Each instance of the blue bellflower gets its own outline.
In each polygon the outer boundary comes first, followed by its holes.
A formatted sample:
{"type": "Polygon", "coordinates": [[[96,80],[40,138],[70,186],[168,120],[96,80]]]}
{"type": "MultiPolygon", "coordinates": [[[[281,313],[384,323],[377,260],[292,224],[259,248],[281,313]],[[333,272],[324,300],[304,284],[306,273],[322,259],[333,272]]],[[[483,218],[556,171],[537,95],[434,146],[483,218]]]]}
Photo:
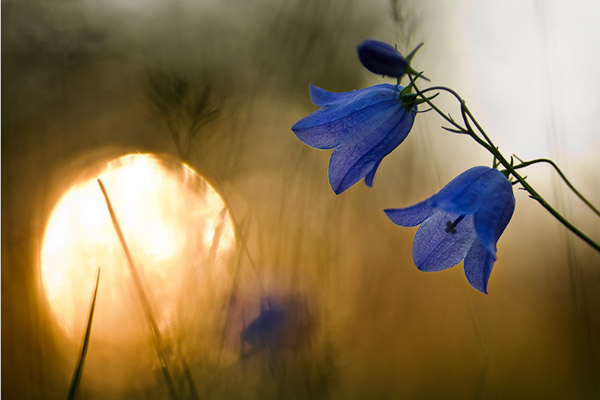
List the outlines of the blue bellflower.
{"type": "Polygon", "coordinates": [[[260,311],[260,315],[247,326],[243,330],[240,334],[241,339],[245,342],[251,345],[254,349],[263,350],[268,347],[278,347],[283,340],[288,326],[288,317],[284,310],[279,308],[274,307],[260,311]]]}
{"type": "Polygon", "coordinates": [[[320,149],[335,149],[329,161],[329,180],[334,193],[340,194],[363,178],[368,186],[372,186],[375,173],[382,159],[397,147],[407,136],[413,124],[416,113],[416,106],[409,110],[401,103],[400,94],[404,88],[397,85],[381,84],[370,87],[343,93],[330,92],[312,85],[310,87],[310,96],[313,103],[321,108],[294,124],[292,130],[301,141],[310,146],[320,149]]]}
{"type": "Polygon", "coordinates": [[[436,194],[424,201],[410,207],[384,210],[388,217],[396,224],[409,227],[420,225],[413,242],[413,261],[421,271],[438,271],[454,266],[464,259],[464,272],[472,287],[487,294],[487,285],[496,257],[496,244],[513,214],[515,203],[512,186],[503,173],[488,167],[480,166],[469,169],[454,179],[436,194]]]}
{"type": "Polygon", "coordinates": [[[365,68],[373,73],[385,76],[394,77],[400,79],[406,73],[409,68],[409,62],[392,46],[384,42],[373,40],[366,40],[357,47],[359,59],[365,68]]]}

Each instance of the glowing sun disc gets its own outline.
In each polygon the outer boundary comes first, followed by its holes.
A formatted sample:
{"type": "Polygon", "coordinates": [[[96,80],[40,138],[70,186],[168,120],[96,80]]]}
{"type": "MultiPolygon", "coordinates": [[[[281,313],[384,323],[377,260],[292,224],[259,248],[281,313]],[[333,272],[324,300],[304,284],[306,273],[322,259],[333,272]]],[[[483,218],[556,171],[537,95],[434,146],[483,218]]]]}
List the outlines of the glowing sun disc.
{"type": "MultiPolygon", "coordinates": [[[[173,322],[179,319],[192,299],[198,300],[196,294],[209,287],[213,294],[228,283],[227,258],[235,246],[233,227],[225,204],[215,190],[189,167],[151,155],[136,154],[123,157],[108,164],[100,174],[75,184],[57,204],[48,221],[41,250],[41,281],[50,307],[58,323],[69,336],[79,336],[83,333],[98,267],[102,270],[94,319],[94,335],[110,340],[129,339],[142,328],[147,329],[139,298],[131,279],[129,266],[108,211],[106,202],[96,178],[100,178],[104,184],[138,271],[148,292],[157,322],[162,330],[169,328],[173,322]]],[[[198,309],[203,304],[193,304],[198,309]]]]}

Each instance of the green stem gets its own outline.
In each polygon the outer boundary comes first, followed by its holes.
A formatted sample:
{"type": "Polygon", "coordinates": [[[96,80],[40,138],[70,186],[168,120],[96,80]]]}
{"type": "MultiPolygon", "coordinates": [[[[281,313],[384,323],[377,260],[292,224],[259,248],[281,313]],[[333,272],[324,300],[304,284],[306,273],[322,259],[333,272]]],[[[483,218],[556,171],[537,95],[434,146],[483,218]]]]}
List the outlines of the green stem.
{"type": "Polygon", "coordinates": [[[513,167],[514,169],[523,168],[534,164],[541,163],[545,163],[549,164],[554,168],[561,178],[565,183],[575,194],[582,201],[597,215],[600,216],[600,211],[590,202],[575,188],[556,164],[552,160],[548,159],[537,159],[528,161],[524,161],[515,155],[514,157],[518,159],[522,163],[513,167]]]}
{"type": "Polygon", "coordinates": [[[443,118],[465,134],[469,135],[479,144],[491,153],[498,161],[522,186],[529,194],[535,200],[573,233],[596,250],[600,252],[600,245],[594,241],[576,227],[556,210],[530,185],[526,181],[516,170],[514,166],[503,156],[493,142],[474,117],[466,105],[464,100],[453,90],[449,88],[441,86],[430,87],[422,91],[418,89],[415,79],[411,76],[411,85],[422,99],[443,118]],[[444,91],[450,93],[458,100],[461,105],[461,112],[466,128],[457,123],[438,108],[431,101],[425,94],[430,91],[444,91]],[[469,120],[474,124],[482,138],[471,128],[469,120]]]}

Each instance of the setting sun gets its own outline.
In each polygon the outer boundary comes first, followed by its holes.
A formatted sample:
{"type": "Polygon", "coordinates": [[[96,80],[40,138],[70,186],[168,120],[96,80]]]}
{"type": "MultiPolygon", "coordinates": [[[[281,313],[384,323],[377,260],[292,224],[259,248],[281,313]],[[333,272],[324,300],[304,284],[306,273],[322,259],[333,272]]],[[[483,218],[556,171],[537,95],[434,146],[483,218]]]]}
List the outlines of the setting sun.
{"type": "MultiPolygon", "coordinates": [[[[226,206],[220,197],[206,181],[185,165],[153,156],[136,154],[126,156],[109,163],[101,173],[73,185],[57,204],[46,227],[41,254],[41,279],[49,305],[59,326],[71,337],[78,337],[83,333],[98,268],[102,270],[94,319],[94,334],[109,340],[128,340],[140,329],[146,329],[139,299],[132,281],[130,267],[116,232],[97,178],[103,182],[134,263],[146,291],[158,325],[161,330],[170,329],[192,293],[210,285],[212,291],[227,285],[228,275],[226,261],[235,244],[233,228],[226,206]]],[[[202,303],[193,306],[202,309],[202,303]]]]}

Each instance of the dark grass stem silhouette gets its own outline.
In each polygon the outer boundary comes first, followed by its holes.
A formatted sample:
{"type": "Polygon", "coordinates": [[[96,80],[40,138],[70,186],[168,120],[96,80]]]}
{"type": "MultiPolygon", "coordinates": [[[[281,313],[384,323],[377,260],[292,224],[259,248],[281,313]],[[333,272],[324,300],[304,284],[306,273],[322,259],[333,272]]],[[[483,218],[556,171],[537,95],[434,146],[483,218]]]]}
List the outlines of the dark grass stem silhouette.
{"type": "Polygon", "coordinates": [[[83,370],[91,333],[92,324],[96,301],[100,278],[101,267],[98,268],[95,286],[93,294],[87,321],[86,328],[82,342],[81,350],[79,356],[73,375],[68,393],[67,400],[75,400],[83,370]]]}

